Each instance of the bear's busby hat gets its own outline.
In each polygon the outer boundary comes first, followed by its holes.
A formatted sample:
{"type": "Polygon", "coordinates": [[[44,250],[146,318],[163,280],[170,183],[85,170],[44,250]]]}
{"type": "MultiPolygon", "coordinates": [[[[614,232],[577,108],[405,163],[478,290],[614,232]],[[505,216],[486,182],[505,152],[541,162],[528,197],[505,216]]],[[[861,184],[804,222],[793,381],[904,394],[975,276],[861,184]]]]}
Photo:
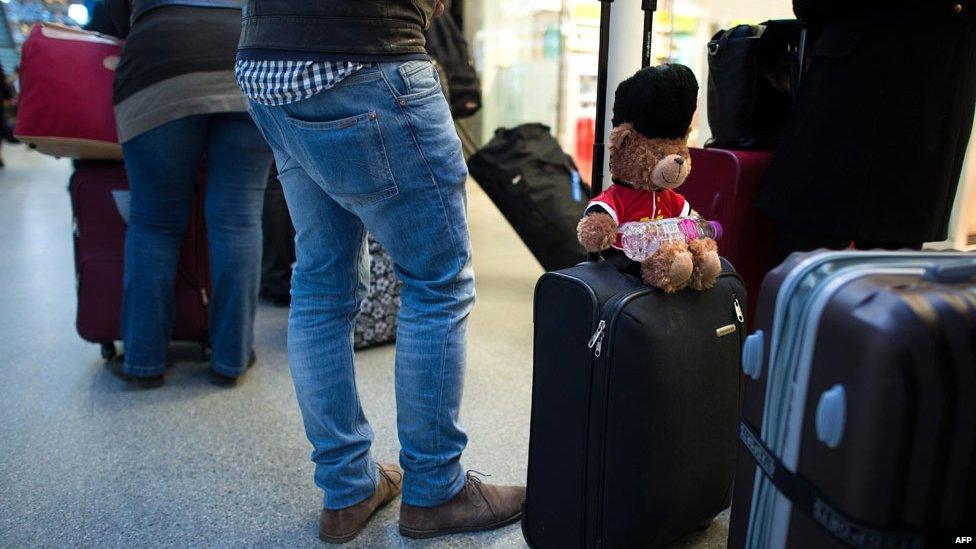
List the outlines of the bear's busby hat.
{"type": "Polygon", "coordinates": [[[612,125],[616,127],[630,122],[636,131],[649,138],[659,138],[678,139],[686,136],[696,109],[699,87],[695,76],[689,68],[680,64],[665,64],[642,69],[621,83],[616,90],[613,111],[612,125]]]}

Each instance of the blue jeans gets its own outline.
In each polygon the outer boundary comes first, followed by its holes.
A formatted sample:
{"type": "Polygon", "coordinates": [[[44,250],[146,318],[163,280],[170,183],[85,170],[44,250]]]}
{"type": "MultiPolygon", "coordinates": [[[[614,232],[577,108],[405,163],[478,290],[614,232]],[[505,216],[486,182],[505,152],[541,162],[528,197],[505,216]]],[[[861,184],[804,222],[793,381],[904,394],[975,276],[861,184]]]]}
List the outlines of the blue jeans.
{"type": "Polygon", "coordinates": [[[361,408],[356,387],[353,354],[353,324],[368,283],[368,258],[364,237],[367,230],[390,252],[403,285],[395,364],[395,382],[401,465],[404,471],[403,502],[414,506],[436,506],[459,492],[466,481],[459,460],[468,440],[458,421],[465,365],[466,321],[475,296],[466,213],[466,165],[448,107],[432,65],[424,60],[404,63],[382,63],[345,78],[339,85],[301,101],[273,108],[252,102],[251,113],[273,149],[296,232],[297,264],[293,274],[288,341],[291,370],[316,469],[315,482],[325,491],[324,507],[336,510],[361,502],[373,493],[378,476],[370,451],[373,434],[361,408]]]}
{"type": "Polygon", "coordinates": [[[236,378],[245,371],[253,343],[253,325],[259,286],[262,243],[261,217],[264,192],[273,158],[267,146],[247,113],[224,113],[209,115],[195,115],[173,121],[138,136],[122,145],[131,189],[130,219],[126,236],[122,322],[125,357],[124,372],[138,377],[164,374],[167,346],[172,332],[175,279],[181,244],[189,223],[202,160],[206,153],[205,219],[209,246],[212,293],[210,300],[210,330],[213,371],[236,378]]]}

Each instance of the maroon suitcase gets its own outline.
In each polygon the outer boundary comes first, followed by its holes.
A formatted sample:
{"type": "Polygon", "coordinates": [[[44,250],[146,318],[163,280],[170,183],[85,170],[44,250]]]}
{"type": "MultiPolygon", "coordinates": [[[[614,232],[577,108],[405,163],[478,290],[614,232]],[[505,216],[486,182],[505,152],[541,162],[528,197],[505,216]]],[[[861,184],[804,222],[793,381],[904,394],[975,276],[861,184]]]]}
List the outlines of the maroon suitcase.
{"type": "Polygon", "coordinates": [[[976,254],[925,252],[843,252],[797,253],[771,272],[762,286],[755,330],[748,338],[743,350],[744,394],[728,547],[749,549],[871,547],[921,548],[949,546],[976,532],[976,401],[970,397],[976,392],[976,254]]]}
{"type": "Polygon", "coordinates": [[[763,180],[772,160],[772,152],[760,151],[738,151],[691,148],[692,169],[688,178],[679,190],[697,212],[707,219],[720,222],[724,230],[719,245],[720,253],[732,263],[744,281],[747,292],[749,321],[750,325],[760,287],[765,274],[775,266],[775,252],[773,236],[774,224],[770,219],[758,211],[755,206],[763,180]]]}
{"type": "MultiPolygon", "coordinates": [[[[102,344],[102,355],[107,359],[115,356],[115,341],[121,340],[120,315],[122,301],[124,248],[126,223],[122,213],[127,203],[128,180],[123,162],[111,161],[78,161],[69,185],[72,205],[77,294],[78,298],[76,324],[79,335],[85,340],[102,344]]],[[[210,292],[209,259],[203,216],[202,183],[183,245],[175,285],[173,340],[196,341],[208,349],[208,297],[210,292]]]]}

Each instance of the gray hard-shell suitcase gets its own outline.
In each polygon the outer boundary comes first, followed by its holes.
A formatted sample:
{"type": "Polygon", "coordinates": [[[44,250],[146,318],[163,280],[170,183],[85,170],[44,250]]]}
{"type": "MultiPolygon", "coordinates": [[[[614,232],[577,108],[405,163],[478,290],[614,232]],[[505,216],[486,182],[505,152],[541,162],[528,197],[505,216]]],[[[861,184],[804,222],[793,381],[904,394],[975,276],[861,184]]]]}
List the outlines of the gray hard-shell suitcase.
{"type": "Polygon", "coordinates": [[[743,351],[744,395],[729,541],[732,548],[935,547],[952,544],[957,536],[972,536],[976,529],[976,372],[976,255],[963,253],[883,252],[817,252],[794,255],[769,274],[763,285],[756,318],[757,330],[748,337],[743,351]]]}

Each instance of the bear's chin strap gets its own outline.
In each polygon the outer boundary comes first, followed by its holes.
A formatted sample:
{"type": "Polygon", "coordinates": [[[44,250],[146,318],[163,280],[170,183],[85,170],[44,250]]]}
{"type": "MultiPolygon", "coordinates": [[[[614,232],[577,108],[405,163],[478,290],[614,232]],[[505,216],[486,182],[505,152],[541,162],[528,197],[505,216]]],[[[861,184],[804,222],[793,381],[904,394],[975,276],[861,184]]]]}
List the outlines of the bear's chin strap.
{"type": "Polygon", "coordinates": [[[638,190],[638,187],[632,183],[615,177],[613,177],[612,180],[613,184],[628,188],[634,190],[638,190]]]}

